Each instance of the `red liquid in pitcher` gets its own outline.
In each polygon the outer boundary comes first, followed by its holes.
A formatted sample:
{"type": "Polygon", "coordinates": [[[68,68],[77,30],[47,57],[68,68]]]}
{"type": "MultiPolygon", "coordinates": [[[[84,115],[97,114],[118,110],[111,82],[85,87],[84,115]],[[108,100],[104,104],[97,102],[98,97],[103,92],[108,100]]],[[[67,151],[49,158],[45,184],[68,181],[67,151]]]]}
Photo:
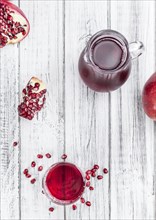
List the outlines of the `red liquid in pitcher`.
{"type": "Polygon", "coordinates": [[[82,78],[86,85],[92,89],[96,91],[103,92],[107,92],[115,90],[121,86],[127,79],[130,73],[131,66],[131,62],[130,61],[126,63],[129,57],[129,53],[127,47],[121,43],[121,42],[114,38],[109,37],[105,37],[101,39],[93,42],[87,50],[84,50],[81,54],[79,61],[79,71],[82,78]]]}
{"type": "Polygon", "coordinates": [[[84,185],[85,185],[83,177],[81,173],[77,167],[73,164],[65,162],[61,162],[51,167],[51,168],[46,176],[45,183],[46,187],[48,191],[47,194],[54,199],[57,203],[68,204],[69,204],[79,199],[79,198],[82,194],[84,190],[84,185]]]}

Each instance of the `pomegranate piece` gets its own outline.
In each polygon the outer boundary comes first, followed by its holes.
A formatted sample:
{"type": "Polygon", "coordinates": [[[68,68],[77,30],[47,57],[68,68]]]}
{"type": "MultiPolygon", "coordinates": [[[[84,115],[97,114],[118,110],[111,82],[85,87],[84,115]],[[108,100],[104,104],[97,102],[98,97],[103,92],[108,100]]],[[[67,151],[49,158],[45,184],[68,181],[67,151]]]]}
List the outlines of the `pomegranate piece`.
{"type": "Polygon", "coordinates": [[[104,168],[103,171],[104,174],[107,174],[108,172],[107,168],[104,168]]]}
{"type": "Polygon", "coordinates": [[[53,206],[52,208],[51,206],[49,209],[50,212],[53,212],[54,210],[53,206]]]}
{"type": "Polygon", "coordinates": [[[145,112],[149,117],[155,121],[156,121],[156,71],[147,81],[143,89],[142,96],[142,98],[143,108],[145,112]]]}
{"type": "Polygon", "coordinates": [[[77,208],[77,206],[73,204],[72,207],[73,210],[76,210],[77,208]]]}
{"type": "Polygon", "coordinates": [[[45,103],[46,98],[45,97],[46,90],[45,87],[44,83],[42,81],[35,77],[32,77],[30,81],[28,83],[26,87],[26,88],[23,89],[23,100],[22,102],[18,107],[19,116],[23,117],[27,119],[32,120],[37,112],[39,112],[43,107],[45,103]]]}
{"type": "Polygon", "coordinates": [[[28,20],[20,8],[15,5],[7,0],[0,0],[0,49],[8,44],[14,44],[19,42],[23,40],[28,34],[30,29],[30,25],[28,20]]]}

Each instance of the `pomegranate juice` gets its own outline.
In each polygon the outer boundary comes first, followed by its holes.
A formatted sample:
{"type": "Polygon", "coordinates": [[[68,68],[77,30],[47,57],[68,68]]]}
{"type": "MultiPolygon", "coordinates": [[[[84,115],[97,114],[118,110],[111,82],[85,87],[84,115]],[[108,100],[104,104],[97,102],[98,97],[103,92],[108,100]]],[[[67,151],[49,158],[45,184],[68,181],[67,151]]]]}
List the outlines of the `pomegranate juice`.
{"type": "Polygon", "coordinates": [[[111,32],[111,35],[115,34],[112,36],[106,35],[102,33],[104,32],[100,32],[91,38],[86,47],[82,52],[79,59],[79,72],[81,77],[86,85],[92,89],[99,92],[109,92],[118,89],[127,79],[130,73],[131,67],[131,61],[129,52],[128,47],[128,43],[125,38],[121,36],[115,32],[111,32]]]}
{"type": "Polygon", "coordinates": [[[85,183],[82,175],[78,168],[73,164],[66,162],[62,162],[55,164],[49,168],[44,178],[43,182],[44,186],[43,186],[46,193],[48,197],[49,197],[55,202],[59,204],[70,204],[74,202],[79,199],[82,194],[84,190],[85,183]]]}

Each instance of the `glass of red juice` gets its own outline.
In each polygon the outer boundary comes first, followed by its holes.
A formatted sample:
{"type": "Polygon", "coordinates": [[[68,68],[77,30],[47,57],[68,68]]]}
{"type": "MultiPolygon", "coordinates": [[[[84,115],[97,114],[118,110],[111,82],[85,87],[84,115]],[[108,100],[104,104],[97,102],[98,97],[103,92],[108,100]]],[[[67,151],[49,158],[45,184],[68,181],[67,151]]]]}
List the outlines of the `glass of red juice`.
{"type": "Polygon", "coordinates": [[[80,75],[85,84],[90,88],[95,91],[100,92],[110,92],[117,89],[123,85],[129,77],[131,70],[132,63],[132,59],[136,58],[142,54],[144,50],[143,43],[139,41],[133,42],[129,44],[124,36],[118,32],[113,30],[102,30],[93,35],[89,40],[85,48],[82,52],[80,56],[78,66],[80,75]]]}
{"type": "Polygon", "coordinates": [[[78,167],[71,163],[67,162],[58,162],[60,163],[53,164],[46,172],[43,178],[43,189],[45,194],[55,203],[62,205],[66,205],[74,203],[76,201],[80,198],[84,191],[85,187],[85,182],[84,177],[82,173],[78,167]]]}

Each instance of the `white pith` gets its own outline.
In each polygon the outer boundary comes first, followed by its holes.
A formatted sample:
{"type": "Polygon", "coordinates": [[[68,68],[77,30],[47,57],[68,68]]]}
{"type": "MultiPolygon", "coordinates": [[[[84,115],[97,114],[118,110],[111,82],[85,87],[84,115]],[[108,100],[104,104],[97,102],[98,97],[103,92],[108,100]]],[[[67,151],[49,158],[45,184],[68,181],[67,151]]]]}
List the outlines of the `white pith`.
{"type": "MultiPolygon", "coordinates": [[[[34,88],[35,83],[39,83],[40,85],[38,90],[32,89],[33,94],[34,93],[38,93],[43,90],[46,89],[45,85],[41,80],[36,77],[32,77],[28,83],[28,85],[32,85],[34,88]]],[[[25,96],[24,92],[23,95],[24,96],[25,96]]]]}

